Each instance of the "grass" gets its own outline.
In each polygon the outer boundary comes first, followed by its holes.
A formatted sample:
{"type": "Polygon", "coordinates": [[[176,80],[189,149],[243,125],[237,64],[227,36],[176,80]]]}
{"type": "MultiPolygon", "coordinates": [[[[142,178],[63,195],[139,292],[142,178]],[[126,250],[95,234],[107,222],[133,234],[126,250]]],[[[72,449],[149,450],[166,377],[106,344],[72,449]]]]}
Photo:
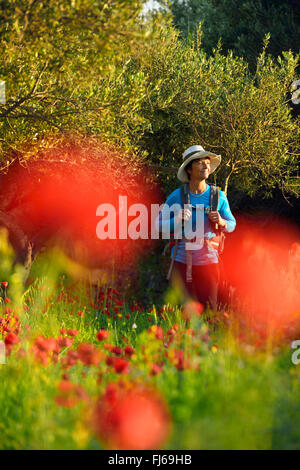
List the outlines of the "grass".
{"type": "MultiPolygon", "coordinates": [[[[172,425],[169,435],[160,445],[166,449],[300,449],[300,431],[298,426],[300,411],[300,367],[291,363],[290,341],[283,341],[275,347],[257,347],[239,339],[236,328],[234,312],[220,312],[208,322],[204,315],[196,315],[189,321],[184,319],[182,308],[175,304],[144,306],[136,304],[134,299],[124,300],[121,293],[114,292],[103,285],[96,303],[88,285],[80,282],[74,283],[59,269],[47,272],[44,259],[36,269],[39,273],[34,282],[22,290],[20,280],[7,261],[11,255],[8,246],[2,241],[2,249],[6,254],[5,274],[9,284],[6,294],[13,293],[11,302],[2,302],[0,339],[5,340],[9,333],[14,333],[19,341],[9,347],[6,364],[0,365],[0,405],[1,409],[0,438],[0,449],[101,449],[107,447],[107,443],[100,439],[90,423],[95,405],[110,384],[139,384],[159,394],[170,414],[172,425]],[[37,345],[40,337],[47,339],[69,338],[73,344],[61,346],[58,353],[50,348],[44,353],[37,345]],[[80,351],[82,344],[89,345],[90,353],[78,357],[72,366],[69,351],[80,351]],[[78,388],[79,397],[62,391],[62,382],[78,388]],[[100,329],[110,334],[105,340],[99,342],[97,335],[100,329]],[[125,361],[118,372],[115,367],[115,358],[125,361]],[[130,354],[125,353],[126,346],[134,348],[130,354]],[[64,399],[76,396],[73,404],[64,399]],[[9,331],[2,329],[7,324],[9,331]],[[121,352],[112,348],[121,347],[121,352]]],[[[169,291],[168,300],[173,297],[169,291]]]]}

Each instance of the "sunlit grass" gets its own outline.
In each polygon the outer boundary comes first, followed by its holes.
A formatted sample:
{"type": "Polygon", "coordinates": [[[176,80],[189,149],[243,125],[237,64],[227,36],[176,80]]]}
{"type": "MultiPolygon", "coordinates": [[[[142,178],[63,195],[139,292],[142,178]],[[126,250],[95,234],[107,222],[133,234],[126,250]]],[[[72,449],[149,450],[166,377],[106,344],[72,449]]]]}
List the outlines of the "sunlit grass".
{"type": "Polygon", "coordinates": [[[108,284],[100,286],[97,299],[87,282],[72,281],[67,272],[67,263],[63,258],[49,267],[49,257],[41,258],[34,268],[33,282],[23,287],[20,270],[15,270],[7,263],[13,256],[8,245],[2,241],[0,247],[6,279],[9,284],[6,292],[7,298],[13,293],[11,302],[2,301],[0,339],[5,340],[9,333],[14,333],[19,340],[9,348],[6,364],[0,365],[0,404],[1,408],[0,445],[2,449],[102,449],[104,444],[97,437],[91,425],[90,416],[97,399],[105,391],[108,383],[139,384],[145,387],[154,387],[167,403],[172,422],[172,430],[167,441],[160,444],[166,449],[243,449],[300,448],[300,433],[298,429],[300,389],[300,369],[291,362],[291,352],[289,341],[273,347],[269,340],[264,348],[239,340],[240,326],[232,311],[195,315],[189,320],[185,319],[177,302],[177,292],[168,291],[164,305],[137,305],[134,299],[125,300],[121,293],[112,290],[108,284]],[[71,406],[64,405],[65,396],[60,390],[61,381],[84,390],[71,406]],[[51,338],[54,345],[61,344],[56,353],[54,346],[43,353],[43,340],[46,348],[51,338]],[[108,336],[99,342],[97,335],[101,329],[108,336]],[[72,364],[70,353],[79,355],[72,364]],[[81,352],[82,345],[89,350],[85,353],[81,352]]]}

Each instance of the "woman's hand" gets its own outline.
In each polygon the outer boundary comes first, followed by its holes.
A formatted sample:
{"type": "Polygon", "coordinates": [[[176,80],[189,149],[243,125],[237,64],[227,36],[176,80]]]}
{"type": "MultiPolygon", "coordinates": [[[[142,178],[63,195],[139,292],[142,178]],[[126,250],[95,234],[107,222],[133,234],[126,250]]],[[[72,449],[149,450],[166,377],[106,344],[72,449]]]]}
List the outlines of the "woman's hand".
{"type": "Polygon", "coordinates": [[[185,224],[188,220],[189,220],[192,215],[192,211],[189,209],[181,209],[177,215],[176,218],[176,224],[178,224],[183,220],[185,224]]]}
{"type": "Polygon", "coordinates": [[[218,224],[220,227],[225,228],[227,224],[226,223],[226,222],[220,215],[218,211],[212,211],[208,213],[208,217],[212,223],[218,224]]]}

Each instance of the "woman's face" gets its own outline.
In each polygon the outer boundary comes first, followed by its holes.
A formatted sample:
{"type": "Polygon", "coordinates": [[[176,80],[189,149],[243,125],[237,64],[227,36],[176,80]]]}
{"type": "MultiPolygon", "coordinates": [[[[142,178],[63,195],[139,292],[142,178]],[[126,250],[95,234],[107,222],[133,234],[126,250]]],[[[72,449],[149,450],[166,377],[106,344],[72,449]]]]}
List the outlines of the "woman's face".
{"type": "Polygon", "coordinates": [[[187,171],[189,172],[191,180],[192,179],[207,179],[210,173],[211,162],[209,157],[205,157],[205,158],[193,160],[191,166],[187,171]]]}

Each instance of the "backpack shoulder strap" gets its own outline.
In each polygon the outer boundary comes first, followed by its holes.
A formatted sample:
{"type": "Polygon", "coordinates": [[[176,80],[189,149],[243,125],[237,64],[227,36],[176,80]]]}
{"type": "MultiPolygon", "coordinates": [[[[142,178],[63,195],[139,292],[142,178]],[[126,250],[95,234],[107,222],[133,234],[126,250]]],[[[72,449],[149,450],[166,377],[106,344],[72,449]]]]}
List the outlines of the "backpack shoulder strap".
{"type": "Polygon", "coordinates": [[[185,183],[181,186],[180,191],[181,203],[183,209],[184,207],[184,205],[189,203],[189,183],[185,183]]]}
{"type": "Polygon", "coordinates": [[[219,198],[219,190],[215,185],[211,185],[210,188],[211,188],[210,193],[210,211],[216,211],[218,210],[219,198]]]}

